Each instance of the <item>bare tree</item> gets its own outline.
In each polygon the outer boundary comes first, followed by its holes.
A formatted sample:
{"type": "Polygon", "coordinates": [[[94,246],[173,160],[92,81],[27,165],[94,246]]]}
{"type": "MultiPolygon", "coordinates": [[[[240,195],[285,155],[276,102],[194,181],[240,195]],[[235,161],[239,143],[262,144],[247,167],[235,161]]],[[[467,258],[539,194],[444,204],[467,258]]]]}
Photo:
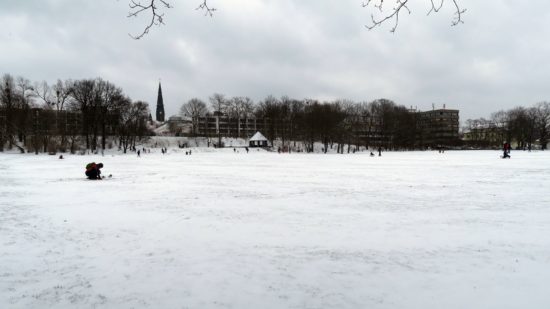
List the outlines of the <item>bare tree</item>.
{"type": "Polygon", "coordinates": [[[497,139],[500,146],[505,142],[511,142],[510,122],[510,118],[508,113],[504,110],[500,110],[491,114],[491,120],[496,126],[499,130],[499,135],[498,133],[497,139]]]}
{"type": "Polygon", "coordinates": [[[540,145],[542,150],[546,150],[549,138],[550,124],[550,102],[540,102],[535,105],[537,115],[536,119],[537,121],[536,125],[538,132],[540,145]]]}
{"type": "Polygon", "coordinates": [[[180,114],[181,116],[185,116],[193,118],[203,116],[209,111],[205,102],[197,98],[193,98],[186,103],[181,106],[180,110],[180,114]]]}
{"type": "Polygon", "coordinates": [[[528,112],[526,108],[522,106],[518,106],[508,111],[507,112],[509,116],[509,126],[511,133],[511,140],[515,140],[517,143],[516,149],[525,149],[528,139],[530,122],[528,112]]]}
{"type": "Polygon", "coordinates": [[[19,142],[25,143],[27,132],[29,128],[28,124],[29,116],[28,112],[30,109],[33,102],[34,94],[33,88],[31,82],[27,79],[23,77],[18,77],[16,87],[19,98],[17,108],[22,111],[17,119],[17,134],[19,142]]]}
{"type": "Polygon", "coordinates": [[[230,125],[232,125],[232,121],[237,129],[234,137],[240,137],[241,135],[241,125],[240,125],[242,114],[242,105],[244,101],[242,97],[233,97],[227,101],[227,115],[229,118],[230,125]]]}
{"type": "Polygon", "coordinates": [[[186,117],[191,117],[193,124],[193,134],[196,134],[197,132],[199,120],[198,118],[204,116],[209,111],[205,102],[197,98],[193,98],[186,103],[181,106],[180,111],[180,115],[186,117]]]}
{"type": "Polygon", "coordinates": [[[85,80],[80,80],[74,83],[74,90],[71,95],[72,95],[71,108],[76,111],[82,114],[82,132],[86,140],[86,149],[90,149],[90,130],[95,124],[95,114],[93,104],[96,99],[97,85],[96,80],[90,79],[85,80]]]}
{"type": "MultiPolygon", "coordinates": [[[[371,30],[387,22],[394,22],[390,32],[394,33],[396,31],[399,24],[400,17],[402,13],[411,13],[409,6],[410,0],[394,0],[390,1],[378,0],[365,0],[362,5],[365,8],[370,8],[379,12],[380,18],[371,13],[371,23],[364,26],[368,29],[371,30]],[[390,9],[387,8],[392,5],[394,6],[390,9]]],[[[458,0],[448,0],[446,1],[451,2],[455,10],[454,17],[451,24],[453,26],[463,23],[462,16],[466,11],[466,9],[462,9],[459,5],[458,0]]],[[[427,14],[436,13],[440,11],[444,7],[446,0],[430,0],[430,8],[427,14]]]]}
{"type": "Polygon", "coordinates": [[[267,130],[267,138],[271,141],[271,145],[273,146],[273,142],[277,135],[277,125],[280,118],[280,101],[270,94],[266,99],[259,103],[256,109],[256,117],[264,119],[264,126],[267,130]]]}
{"type": "Polygon", "coordinates": [[[220,116],[221,116],[226,112],[227,104],[227,100],[223,94],[216,93],[211,97],[209,99],[211,104],[214,111],[214,115],[217,119],[217,128],[216,128],[218,136],[218,147],[221,147],[222,144],[221,139],[221,133],[219,125],[220,116]]]}
{"type": "Polygon", "coordinates": [[[54,103],[51,88],[46,81],[41,81],[43,82],[35,82],[33,87],[34,95],[43,101],[44,105],[48,108],[50,108],[54,103]]]}
{"type": "Polygon", "coordinates": [[[101,136],[102,140],[101,145],[103,151],[106,147],[107,131],[107,124],[114,124],[110,117],[115,111],[119,111],[119,107],[122,101],[126,99],[123,93],[122,89],[107,81],[99,79],[97,82],[99,90],[98,96],[99,96],[97,101],[96,99],[97,111],[99,114],[98,120],[101,127],[101,136]]]}
{"type": "Polygon", "coordinates": [[[254,109],[254,104],[253,100],[248,97],[244,97],[241,105],[241,112],[244,117],[247,118],[253,117],[254,109]]]}
{"type": "Polygon", "coordinates": [[[69,99],[73,90],[74,85],[74,81],[70,80],[62,81],[58,79],[55,85],[52,86],[52,94],[54,97],[54,104],[57,111],[63,111],[65,106],[69,99]]]}
{"type": "Polygon", "coordinates": [[[118,103],[120,110],[120,122],[121,120],[119,131],[119,148],[120,146],[125,154],[129,148],[130,149],[135,148],[136,140],[140,139],[147,134],[146,120],[150,112],[147,103],[142,101],[139,101],[132,103],[130,99],[126,97],[121,97],[121,99],[118,103]]]}
{"type": "Polygon", "coordinates": [[[209,99],[214,113],[220,115],[225,113],[227,108],[227,101],[228,101],[223,94],[216,93],[211,97],[209,99]]]}
{"type": "Polygon", "coordinates": [[[0,82],[0,107],[3,113],[0,116],[0,151],[3,151],[3,148],[5,141],[9,141],[9,149],[11,149],[13,142],[13,133],[15,130],[14,120],[15,116],[16,102],[17,100],[15,90],[15,82],[13,76],[9,74],[4,74],[0,82]]]}

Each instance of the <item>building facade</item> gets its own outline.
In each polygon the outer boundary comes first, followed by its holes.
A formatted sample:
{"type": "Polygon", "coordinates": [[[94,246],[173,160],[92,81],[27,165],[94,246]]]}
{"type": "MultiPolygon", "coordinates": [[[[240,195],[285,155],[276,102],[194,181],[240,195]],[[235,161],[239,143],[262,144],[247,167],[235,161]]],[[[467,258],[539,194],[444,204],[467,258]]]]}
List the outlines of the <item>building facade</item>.
{"type": "Polygon", "coordinates": [[[217,116],[211,115],[210,116],[198,117],[194,117],[192,121],[193,123],[193,134],[200,136],[214,137],[220,135],[223,137],[239,137],[246,138],[250,137],[258,131],[265,131],[269,127],[271,123],[269,119],[244,118],[240,119],[236,118],[231,118],[224,115],[217,116]]]}
{"type": "Polygon", "coordinates": [[[463,136],[463,140],[469,144],[476,146],[488,147],[491,146],[496,147],[500,147],[506,140],[506,133],[503,127],[496,124],[492,122],[476,125],[466,129],[463,136]]]}
{"type": "MultiPolygon", "coordinates": [[[[411,149],[420,148],[458,145],[460,141],[459,136],[459,110],[442,108],[429,111],[421,112],[414,110],[409,110],[406,116],[406,122],[398,122],[400,127],[384,125],[384,119],[375,115],[368,114],[348,123],[344,120],[343,126],[348,128],[353,143],[371,147],[381,146],[385,148],[404,147],[411,149]]],[[[269,139],[280,138],[285,139],[294,137],[303,139],[310,135],[307,129],[302,128],[296,131],[292,122],[279,120],[273,121],[268,118],[231,118],[223,114],[192,118],[192,134],[197,136],[216,137],[237,137],[246,138],[250,137],[258,131],[264,132],[269,139]]]]}
{"type": "Polygon", "coordinates": [[[422,147],[450,146],[458,144],[460,140],[459,135],[459,110],[449,109],[442,108],[444,109],[435,109],[430,111],[420,112],[416,112],[417,140],[418,145],[422,147]]]}

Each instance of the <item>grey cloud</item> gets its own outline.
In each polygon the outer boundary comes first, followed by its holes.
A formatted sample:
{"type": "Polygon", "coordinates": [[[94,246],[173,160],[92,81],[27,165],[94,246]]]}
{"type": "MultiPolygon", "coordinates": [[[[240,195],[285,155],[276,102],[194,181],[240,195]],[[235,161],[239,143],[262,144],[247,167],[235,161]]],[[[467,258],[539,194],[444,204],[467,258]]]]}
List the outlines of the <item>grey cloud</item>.
{"type": "Polygon", "coordinates": [[[413,14],[402,17],[397,34],[389,34],[389,26],[368,32],[363,26],[369,21],[370,13],[356,0],[333,1],[325,0],[257,0],[211,1],[219,9],[214,18],[205,17],[196,10],[195,0],[173,1],[176,8],[166,11],[166,26],[156,27],[143,40],[133,41],[127,34],[139,32],[146,22],[146,16],[139,19],[127,19],[127,1],[8,0],[0,2],[0,20],[5,27],[0,34],[0,71],[24,76],[32,80],[93,77],[100,76],[119,85],[134,99],[156,102],[157,79],[162,78],[167,114],[176,114],[182,102],[194,97],[208,98],[214,91],[232,95],[247,95],[258,101],[269,95],[324,99],[347,98],[360,101],[386,97],[403,104],[428,109],[433,102],[462,110],[462,119],[489,115],[493,111],[521,104],[528,105],[548,98],[548,62],[550,29],[545,26],[550,6],[546,1],[536,0],[521,6],[505,0],[485,1],[463,0],[462,5],[468,9],[464,25],[450,27],[453,12],[450,8],[426,18],[426,5],[419,1],[413,8],[413,14]]]}

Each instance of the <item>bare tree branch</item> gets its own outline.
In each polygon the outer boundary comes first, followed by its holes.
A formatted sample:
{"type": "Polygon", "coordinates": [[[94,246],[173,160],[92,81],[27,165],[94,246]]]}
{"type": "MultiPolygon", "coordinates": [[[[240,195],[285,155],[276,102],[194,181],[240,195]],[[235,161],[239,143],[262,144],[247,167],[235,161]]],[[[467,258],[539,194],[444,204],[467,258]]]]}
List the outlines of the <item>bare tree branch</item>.
{"type": "MultiPolygon", "coordinates": [[[[362,4],[362,8],[372,8],[378,11],[383,16],[378,18],[371,14],[371,23],[364,26],[368,29],[371,30],[387,22],[394,22],[390,32],[395,33],[398,27],[401,13],[406,13],[411,14],[409,7],[409,0],[391,0],[390,3],[394,3],[394,7],[390,10],[387,10],[388,4],[388,0],[365,0],[362,4]]],[[[150,21],[139,35],[133,35],[129,34],[132,38],[138,40],[145,36],[154,25],[158,26],[164,24],[164,13],[159,12],[161,8],[169,9],[173,7],[170,0],[129,0],[130,11],[127,17],[135,17],[146,12],[150,13],[151,17],[150,21]]],[[[463,23],[462,16],[467,10],[459,7],[458,0],[429,0],[431,5],[427,15],[429,15],[434,12],[437,13],[444,7],[446,1],[452,1],[455,10],[454,17],[451,24],[453,26],[463,23]]],[[[202,0],[195,10],[203,10],[206,16],[212,16],[217,9],[210,6],[208,0],[202,0]]]]}
{"type": "MultiPolygon", "coordinates": [[[[400,14],[404,11],[410,15],[411,11],[408,6],[410,0],[394,0],[395,6],[386,14],[385,14],[387,3],[382,0],[367,0],[362,3],[362,8],[367,8],[371,7],[377,10],[382,14],[382,18],[377,18],[371,13],[371,23],[364,26],[368,29],[371,30],[389,21],[393,21],[393,26],[390,30],[391,33],[395,33],[399,24],[400,14]]],[[[466,11],[466,9],[461,9],[458,3],[458,0],[451,0],[455,9],[454,18],[451,25],[454,26],[463,23],[462,16],[466,11]]],[[[428,16],[433,12],[438,13],[443,7],[446,0],[430,0],[431,7],[427,14],[428,16]]]]}
{"type": "MultiPolygon", "coordinates": [[[[138,0],[130,0],[129,4],[130,10],[127,17],[136,17],[142,13],[149,12],[151,16],[151,20],[140,34],[136,35],[129,34],[132,38],[136,40],[140,39],[146,35],[153,26],[158,26],[164,24],[164,13],[159,12],[161,8],[169,9],[173,7],[168,0],[146,0],[142,1],[138,0]]],[[[195,10],[204,10],[206,15],[213,16],[213,14],[216,10],[216,8],[209,6],[207,0],[202,0],[201,4],[195,10]]]]}
{"type": "Polygon", "coordinates": [[[203,2],[195,9],[198,10],[204,10],[205,12],[205,16],[209,16],[212,17],[214,12],[218,9],[211,7],[207,4],[207,0],[203,0],[203,2]]]}
{"type": "Polygon", "coordinates": [[[131,0],[129,4],[130,10],[128,17],[137,17],[141,13],[145,11],[151,11],[151,20],[146,26],[142,33],[136,36],[129,34],[132,38],[137,40],[140,39],[148,33],[150,29],[153,25],[159,25],[164,24],[163,17],[164,19],[164,13],[159,13],[158,3],[166,8],[173,8],[167,1],[163,0],[149,0],[144,4],[138,0],[131,0]]]}

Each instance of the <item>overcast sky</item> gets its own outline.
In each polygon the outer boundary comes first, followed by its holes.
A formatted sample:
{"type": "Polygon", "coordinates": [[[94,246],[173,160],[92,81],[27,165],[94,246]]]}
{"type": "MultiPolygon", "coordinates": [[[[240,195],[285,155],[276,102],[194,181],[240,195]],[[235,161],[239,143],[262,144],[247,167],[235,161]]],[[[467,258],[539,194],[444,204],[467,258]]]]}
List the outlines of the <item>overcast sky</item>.
{"type": "Polygon", "coordinates": [[[488,117],[491,112],[520,105],[529,106],[537,102],[550,99],[550,26],[550,2],[543,0],[463,0],[458,1],[466,10],[463,26],[449,27],[454,16],[451,5],[436,15],[426,16],[430,0],[415,0],[411,15],[402,15],[397,34],[389,34],[390,24],[372,31],[365,29],[372,12],[361,7],[362,0],[209,0],[218,10],[212,19],[195,10],[200,0],[170,0],[175,8],[165,11],[165,26],[153,28],[149,35],[138,41],[131,39],[128,34],[138,34],[146,24],[146,18],[127,18],[128,0],[0,0],[0,72],[25,77],[33,81],[101,77],[118,85],[133,99],[149,101],[154,114],[158,83],[161,78],[167,116],[176,114],[183,102],[195,97],[205,100],[215,92],[231,96],[248,96],[257,102],[269,95],[326,100],[342,98],[363,102],[385,97],[407,106],[416,106],[421,110],[431,109],[432,104],[461,110],[461,122],[469,118],[488,117]]]}

